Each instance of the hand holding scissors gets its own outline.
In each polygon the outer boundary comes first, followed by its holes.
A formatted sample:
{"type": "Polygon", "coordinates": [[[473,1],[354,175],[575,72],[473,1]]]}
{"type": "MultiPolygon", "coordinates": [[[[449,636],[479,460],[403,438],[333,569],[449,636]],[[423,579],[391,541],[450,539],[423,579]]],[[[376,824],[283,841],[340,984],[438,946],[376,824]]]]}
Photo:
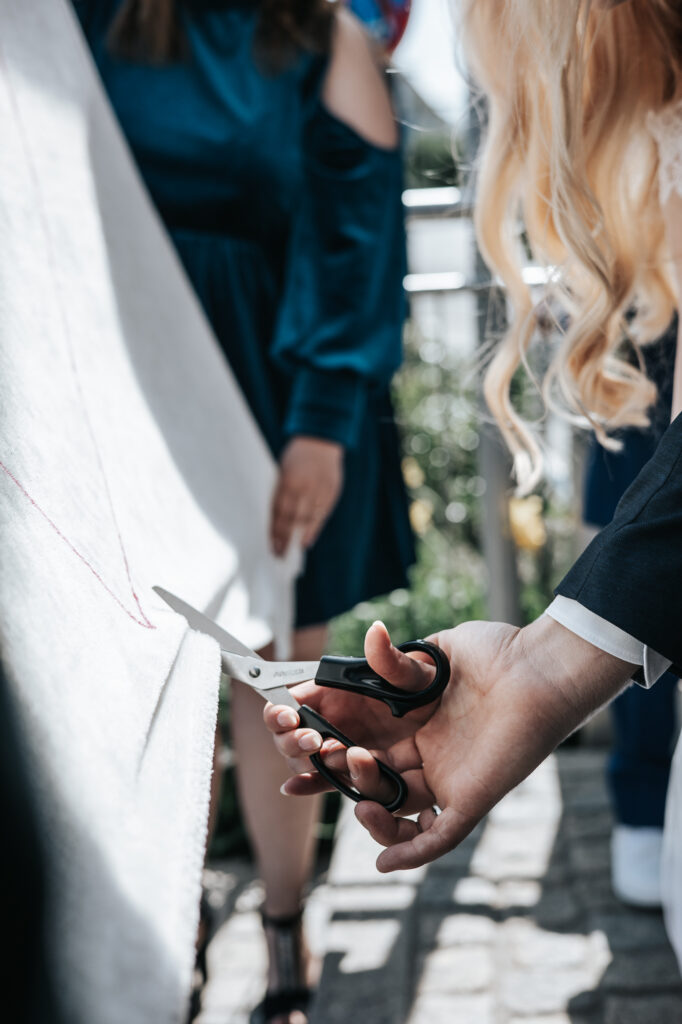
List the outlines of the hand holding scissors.
{"type": "MultiPolygon", "coordinates": [[[[398,648],[404,652],[420,652],[432,660],[436,675],[425,688],[416,692],[404,690],[394,686],[373,670],[365,659],[324,656],[319,662],[283,662],[265,661],[233,636],[180,599],[160,588],[155,588],[157,593],[176,611],[184,615],[190,626],[217,639],[220,644],[224,673],[256,690],[266,701],[295,709],[302,725],[319,733],[324,740],[331,739],[348,749],[355,743],[313,708],[299,704],[287,687],[310,680],[318,686],[340,690],[381,702],[389,708],[393,716],[400,717],[412,710],[434,702],[441,696],[450,678],[450,663],[437,646],[422,640],[409,641],[398,648]]],[[[309,757],[314,767],[331,785],[356,802],[366,798],[345,779],[327,765],[319,752],[309,757]]],[[[376,760],[380,775],[392,782],[393,794],[383,805],[388,811],[398,810],[406,800],[407,788],[400,774],[384,763],[376,760]]]]}

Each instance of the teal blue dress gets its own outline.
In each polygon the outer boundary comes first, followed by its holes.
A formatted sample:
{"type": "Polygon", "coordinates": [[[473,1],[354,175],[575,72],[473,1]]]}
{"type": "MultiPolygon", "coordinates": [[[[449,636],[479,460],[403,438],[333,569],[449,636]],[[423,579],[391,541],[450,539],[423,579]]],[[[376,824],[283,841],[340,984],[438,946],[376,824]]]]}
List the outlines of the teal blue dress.
{"type": "Polygon", "coordinates": [[[76,0],[75,6],[108,95],[149,190],[228,361],[275,457],[291,437],[305,435],[337,441],[345,447],[345,484],[340,501],[307,558],[297,591],[297,626],[324,622],[364,600],[406,585],[406,570],[415,557],[388,383],[401,360],[401,336],[406,306],[402,286],[405,267],[401,153],[372,145],[325,109],[319,94],[328,58],[303,52],[282,71],[271,73],[253,56],[258,7],[256,0],[193,0],[180,5],[187,54],[177,63],[157,67],[125,60],[112,53],[107,35],[121,0],[76,0]]]}

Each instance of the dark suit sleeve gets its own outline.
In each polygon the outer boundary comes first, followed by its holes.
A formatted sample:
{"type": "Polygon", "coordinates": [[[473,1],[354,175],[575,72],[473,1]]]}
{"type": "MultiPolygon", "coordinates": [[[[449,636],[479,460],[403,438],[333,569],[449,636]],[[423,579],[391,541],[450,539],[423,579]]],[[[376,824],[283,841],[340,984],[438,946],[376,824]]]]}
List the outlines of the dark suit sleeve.
{"type": "Polygon", "coordinates": [[[555,593],[573,599],[671,660],[677,673],[682,675],[682,416],[680,414],[665,432],[654,454],[622,497],[611,522],[599,533],[557,587],[555,593]]]}

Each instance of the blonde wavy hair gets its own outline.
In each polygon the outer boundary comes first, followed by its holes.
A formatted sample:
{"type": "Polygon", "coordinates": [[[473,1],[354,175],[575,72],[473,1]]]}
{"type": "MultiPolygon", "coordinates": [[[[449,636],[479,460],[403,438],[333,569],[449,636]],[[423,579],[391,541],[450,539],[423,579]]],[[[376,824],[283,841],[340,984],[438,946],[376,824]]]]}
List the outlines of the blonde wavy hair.
{"type": "Polygon", "coordinates": [[[543,455],[535,431],[513,408],[509,388],[537,333],[537,314],[521,272],[524,257],[520,226],[535,259],[551,267],[552,288],[558,289],[570,322],[541,384],[545,404],[592,428],[606,447],[617,447],[609,432],[624,425],[645,426],[656,391],[643,370],[640,346],[662,334],[671,320],[675,301],[657,185],[658,152],[646,125],[648,112],[662,109],[682,93],[682,9],[675,0],[632,0],[611,10],[588,0],[459,0],[465,62],[488,99],[488,124],[479,167],[475,221],[481,251],[490,268],[506,285],[513,313],[510,329],[497,346],[485,378],[484,393],[513,456],[520,490],[529,491],[540,479],[543,455]]]}

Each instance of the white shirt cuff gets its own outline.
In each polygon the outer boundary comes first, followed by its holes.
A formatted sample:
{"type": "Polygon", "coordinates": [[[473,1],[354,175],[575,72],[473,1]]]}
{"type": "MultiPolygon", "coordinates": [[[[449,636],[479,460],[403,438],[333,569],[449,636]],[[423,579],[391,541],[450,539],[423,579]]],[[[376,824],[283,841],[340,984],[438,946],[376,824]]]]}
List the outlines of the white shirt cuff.
{"type": "Polygon", "coordinates": [[[602,650],[624,661],[643,666],[644,682],[638,679],[634,680],[648,689],[670,668],[672,662],[626,632],[582,605],[578,601],[558,595],[544,612],[565,627],[602,650]]]}

